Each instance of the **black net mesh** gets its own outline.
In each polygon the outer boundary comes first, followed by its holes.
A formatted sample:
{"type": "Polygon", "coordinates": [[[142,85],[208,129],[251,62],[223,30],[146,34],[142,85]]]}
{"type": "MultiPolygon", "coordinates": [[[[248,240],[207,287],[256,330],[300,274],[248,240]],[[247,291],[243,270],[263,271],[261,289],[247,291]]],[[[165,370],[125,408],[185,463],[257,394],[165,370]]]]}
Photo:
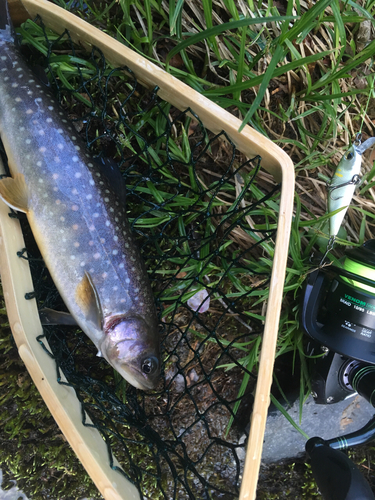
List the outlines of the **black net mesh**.
{"type": "MultiPolygon", "coordinates": [[[[112,465],[113,455],[120,462],[119,474],[125,474],[138,488],[142,498],[186,499],[233,498],[238,497],[245,446],[239,439],[249,420],[258,357],[274,246],[279,188],[266,173],[260,171],[260,158],[246,159],[223,133],[215,136],[205,129],[200,120],[191,110],[180,111],[158,98],[158,88],[148,91],[139,84],[129,69],[111,69],[96,49],[86,61],[78,48],[73,46],[66,32],[62,37],[51,36],[39,21],[27,24],[20,30],[23,40],[34,38],[46,49],[47,57],[43,59],[33,46],[26,46],[26,56],[31,63],[45,66],[53,91],[94,154],[114,159],[119,164],[126,181],[128,215],[148,270],[159,312],[163,367],[161,380],[157,390],[146,394],[126,384],[103,359],[96,356],[95,345],[75,327],[46,327],[44,337],[35,340],[55,359],[58,380],[63,373],[82,404],[83,422],[99,429],[108,446],[108,459],[112,465]]],[[[21,217],[28,250],[19,256],[30,260],[38,306],[59,309],[64,307],[33,241],[25,219],[21,217]]]]}

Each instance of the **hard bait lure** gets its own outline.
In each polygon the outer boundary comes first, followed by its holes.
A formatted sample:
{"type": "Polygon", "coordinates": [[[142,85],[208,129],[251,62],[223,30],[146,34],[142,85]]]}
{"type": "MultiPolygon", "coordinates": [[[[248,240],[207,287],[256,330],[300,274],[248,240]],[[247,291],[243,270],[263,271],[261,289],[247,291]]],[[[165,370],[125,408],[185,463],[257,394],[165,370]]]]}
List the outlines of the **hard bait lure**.
{"type": "MultiPolygon", "coordinates": [[[[98,355],[103,356],[130,384],[142,389],[154,388],[158,380],[160,368],[160,352],[155,305],[146,271],[130,229],[123,203],[101,168],[90,155],[56,103],[43,89],[18,53],[5,0],[0,0],[0,133],[8,158],[11,177],[0,180],[0,197],[11,207],[26,214],[35,239],[56,286],[73,318],[98,348],[98,355]]],[[[51,323],[72,323],[67,314],[56,314],[51,323]]]]}
{"type": "Polygon", "coordinates": [[[337,213],[331,216],[329,222],[329,240],[326,255],[332,248],[335,240],[352,199],[356,188],[360,182],[360,176],[362,160],[362,155],[367,149],[375,144],[375,137],[370,138],[361,144],[359,135],[356,140],[340,161],[328,186],[328,213],[334,212],[340,209],[337,213]]]}

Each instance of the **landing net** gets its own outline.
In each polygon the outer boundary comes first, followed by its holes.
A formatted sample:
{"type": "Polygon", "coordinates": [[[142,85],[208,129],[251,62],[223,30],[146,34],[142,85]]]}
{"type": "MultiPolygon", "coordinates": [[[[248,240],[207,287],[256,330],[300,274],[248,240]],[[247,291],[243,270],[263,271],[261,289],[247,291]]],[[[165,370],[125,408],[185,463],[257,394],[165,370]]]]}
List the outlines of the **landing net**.
{"type": "MultiPolygon", "coordinates": [[[[199,118],[190,110],[180,111],[158,97],[158,89],[145,90],[128,68],[111,69],[97,49],[89,57],[72,44],[67,33],[59,37],[50,34],[38,19],[36,24],[28,21],[20,31],[24,40],[33,38],[46,49],[47,57],[43,58],[32,45],[24,51],[30,62],[48,68],[47,74],[52,90],[95,156],[111,159],[119,164],[127,185],[126,204],[130,220],[151,280],[159,315],[163,366],[160,384],[154,392],[144,393],[126,384],[103,359],[97,357],[95,347],[85,334],[73,327],[46,327],[39,343],[55,359],[57,379],[63,373],[82,404],[83,424],[88,415],[105,440],[111,465],[114,455],[120,463],[119,474],[124,474],[136,485],[142,498],[163,499],[229,499],[238,497],[246,444],[240,439],[249,421],[272,264],[280,189],[268,174],[260,170],[261,158],[246,159],[235,147],[224,133],[214,135],[204,128],[199,118]]],[[[29,258],[35,287],[34,294],[39,306],[62,310],[64,306],[41,259],[25,220],[22,220],[28,249],[19,258],[29,258]]]]}

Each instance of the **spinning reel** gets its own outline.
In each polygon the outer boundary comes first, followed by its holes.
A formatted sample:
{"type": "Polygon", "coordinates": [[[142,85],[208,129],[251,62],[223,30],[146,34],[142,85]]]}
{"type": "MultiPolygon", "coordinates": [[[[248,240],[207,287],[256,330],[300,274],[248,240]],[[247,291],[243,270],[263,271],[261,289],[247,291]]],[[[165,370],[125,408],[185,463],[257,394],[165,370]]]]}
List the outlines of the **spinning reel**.
{"type": "MultiPolygon", "coordinates": [[[[311,338],[308,347],[308,355],[316,356],[312,377],[312,388],[315,402],[319,404],[332,404],[358,393],[375,406],[375,240],[370,240],[360,247],[347,251],[342,268],[331,265],[319,269],[310,274],[306,281],[302,307],[301,322],[302,328],[311,338]]],[[[365,427],[354,433],[327,441],[320,438],[312,438],[306,444],[306,450],[311,459],[311,465],[318,485],[325,499],[334,500],[369,500],[375,498],[369,486],[356,467],[346,455],[337,451],[375,439],[375,416],[365,427]]]]}

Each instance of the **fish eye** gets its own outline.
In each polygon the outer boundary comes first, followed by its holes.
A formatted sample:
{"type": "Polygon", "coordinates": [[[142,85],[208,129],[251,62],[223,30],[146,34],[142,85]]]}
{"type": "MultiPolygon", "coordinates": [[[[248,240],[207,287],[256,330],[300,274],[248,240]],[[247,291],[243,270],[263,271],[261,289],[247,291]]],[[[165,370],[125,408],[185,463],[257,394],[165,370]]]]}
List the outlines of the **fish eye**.
{"type": "Polygon", "coordinates": [[[354,156],[354,155],[352,152],[348,152],[346,155],[346,159],[349,160],[351,160],[354,156]]]}
{"type": "Polygon", "coordinates": [[[142,372],[148,375],[156,372],[159,366],[159,363],[157,358],[153,356],[143,360],[142,365],[142,372]]]}

